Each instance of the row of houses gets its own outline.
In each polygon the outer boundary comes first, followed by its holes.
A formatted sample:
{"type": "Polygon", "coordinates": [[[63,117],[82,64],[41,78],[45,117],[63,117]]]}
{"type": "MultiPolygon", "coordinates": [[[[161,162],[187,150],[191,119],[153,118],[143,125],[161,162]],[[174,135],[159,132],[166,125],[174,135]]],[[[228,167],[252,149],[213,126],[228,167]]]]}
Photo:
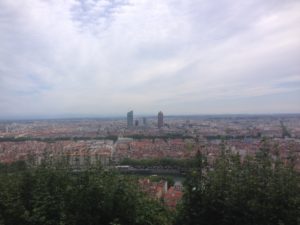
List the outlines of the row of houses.
{"type": "Polygon", "coordinates": [[[182,198],[183,194],[183,187],[181,183],[180,182],[176,182],[173,186],[168,187],[168,185],[167,181],[163,180],[157,181],[159,182],[153,182],[149,180],[151,179],[145,178],[143,179],[139,179],[138,183],[141,190],[146,193],[152,198],[162,202],[163,204],[171,209],[176,209],[177,204],[179,204],[182,198]]]}

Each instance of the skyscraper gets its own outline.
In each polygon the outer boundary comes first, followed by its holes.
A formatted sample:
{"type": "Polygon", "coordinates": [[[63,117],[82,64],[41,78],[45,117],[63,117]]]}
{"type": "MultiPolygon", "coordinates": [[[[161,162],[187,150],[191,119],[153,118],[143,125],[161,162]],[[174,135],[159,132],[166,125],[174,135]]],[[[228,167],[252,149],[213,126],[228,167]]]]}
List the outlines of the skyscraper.
{"type": "Polygon", "coordinates": [[[132,110],[128,112],[127,115],[127,126],[128,128],[133,127],[133,110],[132,110]]]}
{"type": "Polygon", "coordinates": [[[163,113],[161,110],[158,114],[158,128],[162,128],[164,123],[163,122],[163,113]]]}

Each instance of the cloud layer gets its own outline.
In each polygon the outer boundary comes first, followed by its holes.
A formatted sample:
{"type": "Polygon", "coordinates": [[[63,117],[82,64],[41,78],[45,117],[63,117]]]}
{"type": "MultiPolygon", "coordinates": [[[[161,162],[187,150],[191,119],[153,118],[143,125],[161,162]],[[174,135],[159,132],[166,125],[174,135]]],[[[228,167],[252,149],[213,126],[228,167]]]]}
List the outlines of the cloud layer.
{"type": "Polygon", "coordinates": [[[123,115],[131,108],[140,113],[152,114],[162,109],[167,114],[245,113],[289,113],[300,112],[300,1],[285,1],[277,0],[261,1],[257,0],[247,1],[220,0],[216,1],[202,0],[187,1],[181,0],[90,0],[86,1],[80,0],[53,1],[33,0],[21,1],[1,0],[0,5],[0,117],[75,115],[123,115]]]}

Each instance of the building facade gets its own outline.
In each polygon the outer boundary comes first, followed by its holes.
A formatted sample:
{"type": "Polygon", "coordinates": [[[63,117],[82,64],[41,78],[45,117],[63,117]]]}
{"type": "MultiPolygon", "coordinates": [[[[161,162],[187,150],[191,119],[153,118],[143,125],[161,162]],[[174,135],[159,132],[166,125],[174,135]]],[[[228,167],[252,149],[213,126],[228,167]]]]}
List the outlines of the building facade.
{"type": "Polygon", "coordinates": [[[129,128],[133,127],[133,110],[132,110],[128,112],[127,115],[127,127],[129,128]]]}
{"type": "Polygon", "coordinates": [[[164,124],[163,119],[163,113],[161,110],[158,114],[158,128],[162,128],[164,124]]]}

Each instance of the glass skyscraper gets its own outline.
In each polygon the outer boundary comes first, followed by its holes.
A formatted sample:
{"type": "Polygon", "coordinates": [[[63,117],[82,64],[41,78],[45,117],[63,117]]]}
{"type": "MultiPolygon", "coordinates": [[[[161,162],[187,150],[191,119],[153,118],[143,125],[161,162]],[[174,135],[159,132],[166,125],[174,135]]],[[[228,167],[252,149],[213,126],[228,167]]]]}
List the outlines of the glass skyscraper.
{"type": "Polygon", "coordinates": [[[133,127],[133,110],[132,110],[128,112],[127,115],[127,126],[128,128],[133,127]]]}

